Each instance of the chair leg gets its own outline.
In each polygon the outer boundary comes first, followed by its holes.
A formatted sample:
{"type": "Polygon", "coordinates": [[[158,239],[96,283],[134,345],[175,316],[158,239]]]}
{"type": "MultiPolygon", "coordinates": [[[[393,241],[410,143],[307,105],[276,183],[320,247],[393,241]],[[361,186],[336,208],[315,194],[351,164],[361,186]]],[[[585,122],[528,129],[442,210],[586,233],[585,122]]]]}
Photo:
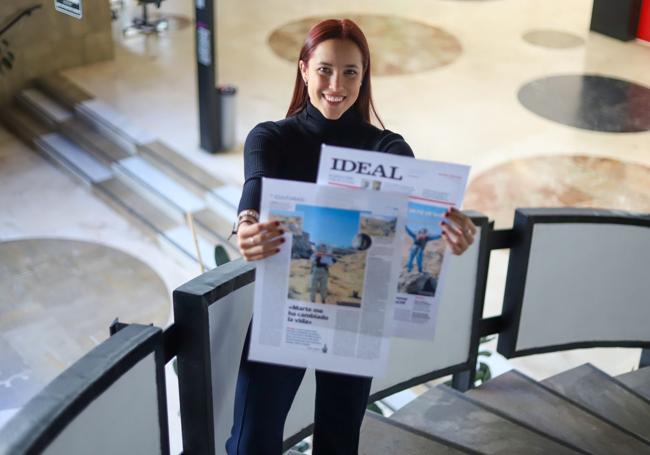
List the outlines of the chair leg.
{"type": "Polygon", "coordinates": [[[149,19],[147,8],[147,2],[142,2],[142,18],[133,18],[132,25],[122,31],[125,35],[133,31],[147,34],[154,33],[160,33],[168,28],[168,21],[165,17],[151,22],[149,19]]]}

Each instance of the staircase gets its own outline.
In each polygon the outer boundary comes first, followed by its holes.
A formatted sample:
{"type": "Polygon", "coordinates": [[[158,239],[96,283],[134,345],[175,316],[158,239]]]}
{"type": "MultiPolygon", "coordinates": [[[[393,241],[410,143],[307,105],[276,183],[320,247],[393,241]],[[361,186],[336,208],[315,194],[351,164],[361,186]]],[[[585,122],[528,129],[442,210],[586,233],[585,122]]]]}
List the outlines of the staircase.
{"type": "Polygon", "coordinates": [[[185,260],[199,262],[193,235],[188,225],[188,213],[192,219],[203,264],[207,269],[216,267],[214,247],[221,244],[232,259],[239,256],[235,243],[227,240],[236,212],[240,192],[239,188],[225,184],[137,126],[106,104],[80,89],[64,77],[56,74],[35,81],[35,87],[24,89],[17,95],[14,103],[0,110],[0,120],[16,135],[81,182],[89,186],[91,190],[158,240],[162,246],[185,260]]]}
{"type": "Polygon", "coordinates": [[[586,364],[538,382],[515,370],[503,374],[464,394],[443,385],[432,388],[387,418],[368,412],[362,428],[359,454],[404,454],[419,455],[468,453],[495,454],[650,454],[650,366],[613,378],[590,364],[586,364]]]}

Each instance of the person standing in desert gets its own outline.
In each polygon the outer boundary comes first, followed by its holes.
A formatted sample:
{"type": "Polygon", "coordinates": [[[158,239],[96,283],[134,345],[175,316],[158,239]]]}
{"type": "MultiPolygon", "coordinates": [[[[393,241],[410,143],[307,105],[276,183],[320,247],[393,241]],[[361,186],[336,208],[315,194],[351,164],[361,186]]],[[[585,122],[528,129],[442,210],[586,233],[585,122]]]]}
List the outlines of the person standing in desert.
{"type": "Polygon", "coordinates": [[[327,303],[326,301],[328,293],[329,267],[334,264],[336,260],[331,253],[328,252],[327,245],[320,243],[310,258],[311,269],[310,284],[310,301],[314,303],[317,291],[321,297],[321,303],[327,303]]]}

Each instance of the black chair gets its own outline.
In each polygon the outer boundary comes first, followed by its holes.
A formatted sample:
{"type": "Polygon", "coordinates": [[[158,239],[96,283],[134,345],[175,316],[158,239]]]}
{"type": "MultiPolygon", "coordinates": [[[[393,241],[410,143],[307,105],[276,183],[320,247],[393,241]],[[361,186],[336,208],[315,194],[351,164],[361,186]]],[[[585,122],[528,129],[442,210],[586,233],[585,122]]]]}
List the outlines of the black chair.
{"type": "Polygon", "coordinates": [[[124,35],[134,32],[146,33],[146,34],[163,32],[168,29],[169,25],[168,19],[162,18],[152,21],[148,18],[147,5],[150,4],[155,4],[156,8],[160,8],[161,2],[164,0],[138,0],[139,4],[142,5],[142,17],[134,18],[131,25],[123,30],[124,35]]]}

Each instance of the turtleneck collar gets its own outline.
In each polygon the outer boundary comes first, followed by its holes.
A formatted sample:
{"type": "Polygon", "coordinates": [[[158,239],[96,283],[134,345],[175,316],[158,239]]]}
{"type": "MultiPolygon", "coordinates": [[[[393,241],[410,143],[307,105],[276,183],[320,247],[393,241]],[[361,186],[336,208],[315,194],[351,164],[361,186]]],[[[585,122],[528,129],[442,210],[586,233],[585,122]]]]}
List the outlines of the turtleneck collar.
{"type": "Polygon", "coordinates": [[[332,120],[325,118],[321,112],[308,100],[306,107],[298,114],[298,117],[308,130],[316,134],[329,134],[337,132],[341,128],[349,127],[350,125],[362,123],[362,118],[355,106],[350,107],[338,120],[332,120]]]}

